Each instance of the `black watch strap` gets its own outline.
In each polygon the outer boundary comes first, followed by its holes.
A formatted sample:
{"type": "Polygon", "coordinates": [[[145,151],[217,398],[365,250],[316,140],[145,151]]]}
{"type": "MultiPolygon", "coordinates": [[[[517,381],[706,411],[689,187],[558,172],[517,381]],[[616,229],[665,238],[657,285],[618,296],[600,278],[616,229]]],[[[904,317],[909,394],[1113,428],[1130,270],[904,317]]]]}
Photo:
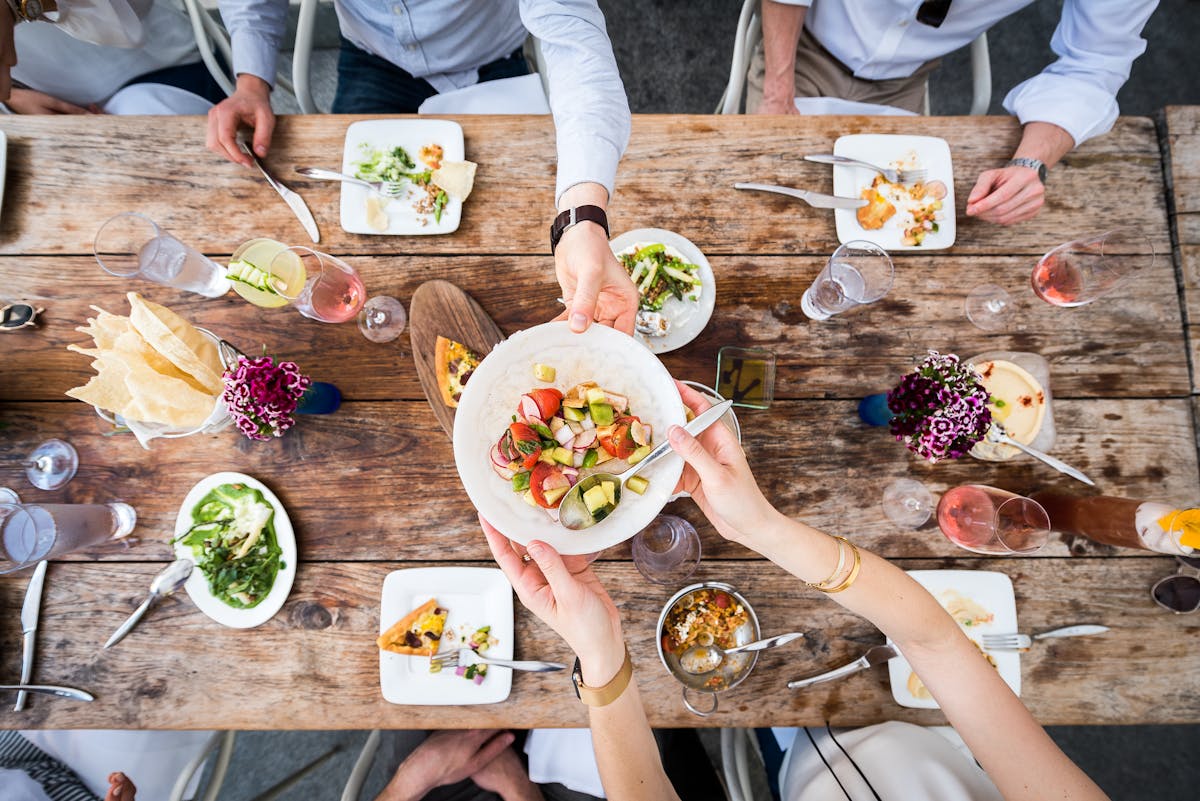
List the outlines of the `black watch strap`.
{"type": "Polygon", "coordinates": [[[606,213],[602,208],[594,205],[583,205],[565,210],[556,217],[550,229],[550,238],[552,253],[556,250],[558,244],[565,231],[577,224],[586,221],[593,222],[601,226],[606,233],[606,237],[611,236],[606,213]]]}

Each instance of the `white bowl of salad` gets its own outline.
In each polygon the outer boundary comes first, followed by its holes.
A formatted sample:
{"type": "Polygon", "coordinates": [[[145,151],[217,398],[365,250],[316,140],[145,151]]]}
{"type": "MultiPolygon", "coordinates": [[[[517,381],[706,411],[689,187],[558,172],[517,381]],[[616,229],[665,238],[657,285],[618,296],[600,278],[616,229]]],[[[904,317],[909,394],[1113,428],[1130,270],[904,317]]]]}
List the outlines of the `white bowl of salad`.
{"type": "Polygon", "coordinates": [[[515,542],[544,541],[565,555],[597,552],[630,538],[649,523],[669,501],[684,467],[677,455],[666,456],[642,472],[648,482],[622,494],[619,506],[597,509],[600,522],[580,532],[567,529],[558,522],[556,508],[566,490],[593,471],[617,473],[664,440],[669,426],[685,422],[684,406],[672,378],[657,357],[629,336],[596,324],[580,335],[572,332],[566,322],[554,322],[518,332],[500,344],[480,363],[463,393],[455,418],[454,453],[458,472],[472,503],[490,523],[515,542]]]}

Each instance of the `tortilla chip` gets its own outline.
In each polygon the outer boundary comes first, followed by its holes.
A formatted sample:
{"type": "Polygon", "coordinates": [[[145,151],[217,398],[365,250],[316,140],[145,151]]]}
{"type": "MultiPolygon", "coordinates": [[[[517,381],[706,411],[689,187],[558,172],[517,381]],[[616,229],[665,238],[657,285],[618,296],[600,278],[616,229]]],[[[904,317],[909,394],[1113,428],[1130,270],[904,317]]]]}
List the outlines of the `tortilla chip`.
{"type": "Polygon", "coordinates": [[[66,394],[100,408],[119,414],[127,419],[145,423],[156,423],[179,428],[192,428],[203,424],[213,412],[217,400],[210,394],[199,390],[183,379],[161,374],[151,368],[135,353],[114,350],[101,352],[92,365],[98,373],[82,387],[69,390],[66,394]]]}
{"type": "Polygon", "coordinates": [[[445,162],[430,174],[432,183],[444,190],[449,197],[466,200],[472,190],[477,167],[476,163],[468,161],[459,162],[445,162]]]}
{"type": "Polygon", "coordinates": [[[165,307],[145,300],[134,291],[126,294],[131,306],[130,323],[152,348],[157,351],[180,370],[192,376],[200,386],[212,395],[220,394],[223,389],[221,364],[216,346],[189,323],[165,307]]]}

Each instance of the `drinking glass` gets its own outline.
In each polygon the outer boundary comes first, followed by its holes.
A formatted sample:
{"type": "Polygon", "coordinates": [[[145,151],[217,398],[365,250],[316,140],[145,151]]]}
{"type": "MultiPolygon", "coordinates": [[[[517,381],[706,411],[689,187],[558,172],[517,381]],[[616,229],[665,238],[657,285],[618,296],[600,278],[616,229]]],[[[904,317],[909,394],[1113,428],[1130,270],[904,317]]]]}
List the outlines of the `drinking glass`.
{"type": "Polygon", "coordinates": [[[30,453],[23,464],[28,480],[36,487],[43,490],[55,490],[67,484],[74,476],[78,467],[78,457],[75,448],[65,441],[55,438],[43,442],[30,453]]]}
{"type": "Polygon", "coordinates": [[[694,573],[701,556],[701,544],[699,536],[694,528],[687,520],[671,515],[660,515],[634,537],[631,544],[633,561],[638,570],[647,580],[659,584],[681,584],[694,573]]]}
{"type": "Polygon", "coordinates": [[[850,241],[838,247],[813,283],[802,296],[801,307],[804,314],[813,320],[823,320],[861,305],[865,305],[881,299],[890,291],[894,276],[893,264],[887,252],[873,243],[863,241],[850,241]]]}
{"type": "Polygon", "coordinates": [[[898,527],[908,529],[916,529],[924,525],[934,511],[934,497],[920,481],[905,478],[893,481],[884,490],[882,504],[885,515],[898,527]]]}
{"type": "Polygon", "coordinates": [[[298,255],[285,244],[272,239],[260,237],[243,242],[233,253],[230,260],[230,273],[243,276],[232,280],[233,291],[252,304],[264,308],[276,308],[288,305],[298,297],[307,279],[305,268],[298,255]]]}
{"type": "Polygon", "coordinates": [[[229,291],[231,284],[225,276],[225,269],[164,231],[153,221],[140,213],[126,212],[112,217],[102,225],[94,240],[94,252],[99,265],[107,272],[117,277],[128,278],[136,277],[210,297],[220,297],[229,291]]]}
{"type": "Polygon", "coordinates": [[[298,295],[291,301],[302,315],[325,323],[342,323],[354,318],[364,306],[366,299],[365,287],[360,277],[354,269],[338,258],[303,247],[290,247],[278,253],[272,261],[269,269],[272,274],[280,274],[288,264],[298,259],[303,269],[306,280],[298,295]]]}
{"type": "Polygon", "coordinates": [[[725,398],[732,399],[733,405],[759,409],[768,409],[773,401],[776,359],[773,351],[725,346],[718,351],[716,392],[725,398]]]}
{"type": "Polygon", "coordinates": [[[407,313],[403,305],[396,298],[388,296],[374,296],[367,301],[358,316],[358,326],[361,333],[372,342],[382,343],[394,340],[403,332],[407,321],[407,313]]]}
{"type": "Polygon", "coordinates": [[[1115,290],[1126,281],[1152,267],[1155,262],[1154,246],[1147,236],[1136,229],[1128,228],[1109,231],[1089,238],[1072,241],[1054,248],[1038,262],[1031,276],[1032,289],[1041,299],[1053,305],[1071,307],[1087,304],[1115,290]]]}
{"type": "Polygon", "coordinates": [[[1008,328],[1012,314],[1012,301],[1010,293],[1001,286],[989,283],[976,286],[967,296],[964,303],[965,313],[971,323],[983,331],[1002,331],[1008,328]]]}
{"type": "Polygon", "coordinates": [[[41,561],[83,549],[110,540],[123,538],[132,531],[136,523],[136,512],[129,504],[115,502],[104,504],[36,504],[0,503],[0,574],[16,571],[41,561]]]}
{"type": "Polygon", "coordinates": [[[1048,540],[1051,525],[1046,510],[1034,500],[1003,490],[983,485],[963,485],[947,491],[937,505],[937,517],[939,526],[944,535],[956,545],[972,552],[993,555],[1028,555],[1040,550],[1048,540]]]}

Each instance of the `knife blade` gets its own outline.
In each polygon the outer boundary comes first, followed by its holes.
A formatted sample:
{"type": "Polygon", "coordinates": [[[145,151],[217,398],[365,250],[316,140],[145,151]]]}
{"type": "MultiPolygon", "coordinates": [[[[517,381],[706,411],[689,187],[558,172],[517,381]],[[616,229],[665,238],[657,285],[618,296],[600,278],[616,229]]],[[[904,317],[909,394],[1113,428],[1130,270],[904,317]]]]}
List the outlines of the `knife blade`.
{"type": "Polygon", "coordinates": [[[241,150],[248,155],[268,183],[281,197],[287,204],[302,225],[314,244],[320,242],[320,234],[314,217],[302,197],[272,176],[265,168],[261,161],[247,142],[239,136],[238,143],[241,150]]]}
{"type": "Polygon", "coordinates": [[[800,199],[816,208],[853,209],[861,208],[867,205],[867,201],[860,198],[848,198],[823,194],[795,188],[755,183],[735,183],[734,188],[736,189],[777,193],[800,199]]]}
{"type": "MultiPolygon", "coordinates": [[[[21,621],[23,636],[22,670],[20,684],[28,684],[31,678],[36,640],[36,633],[39,622],[42,593],[48,562],[42,559],[38,564],[29,582],[21,613],[21,621]]],[[[13,711],[23,711],[28,696],[25,691],[19,691],[13,711]]]]}
{"type": "Polygon", "coordinates": [[[787,684],[787,689],[798,689],[838,679],[875,665],[884,663],[900,655],[898,650],[892,645],[883,645],[873,647],[857,660],[830,671],[812,677],[792,681],[787,684]]]}

